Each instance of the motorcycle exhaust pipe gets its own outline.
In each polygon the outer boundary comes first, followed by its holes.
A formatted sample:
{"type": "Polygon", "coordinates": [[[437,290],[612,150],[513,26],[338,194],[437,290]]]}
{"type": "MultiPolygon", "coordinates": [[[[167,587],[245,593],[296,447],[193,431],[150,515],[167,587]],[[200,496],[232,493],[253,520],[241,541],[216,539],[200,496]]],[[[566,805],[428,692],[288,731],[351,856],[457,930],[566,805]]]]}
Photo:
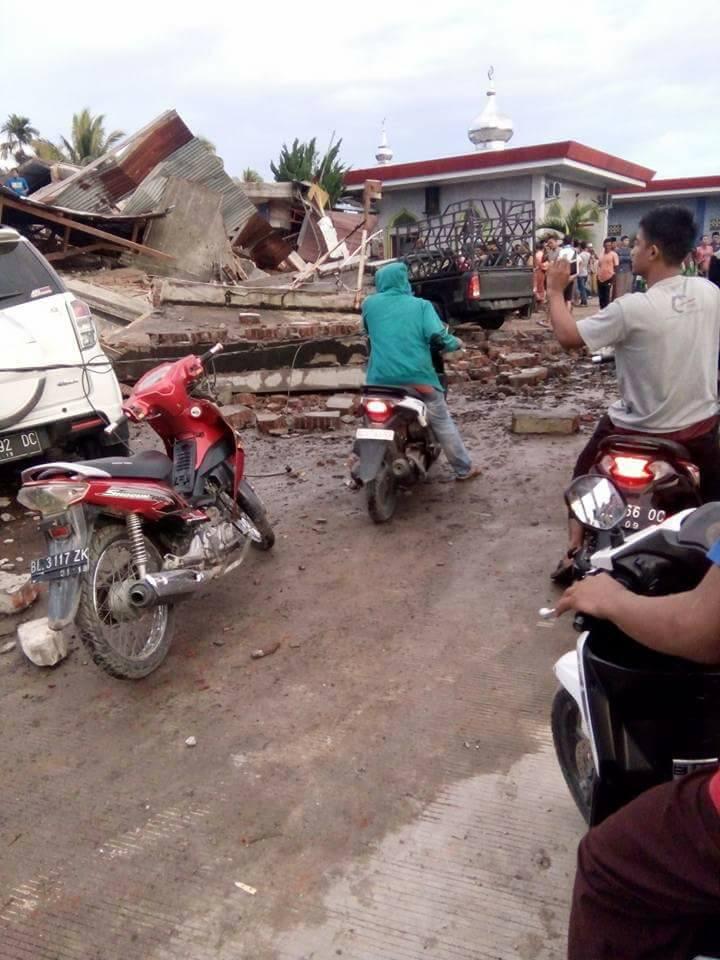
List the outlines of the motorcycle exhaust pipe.
{"type": "Polygon", "coordinates": [[[138,608],[146,608],[181,599],[196,591],[203,585],[207,578],[202,571],[179,570],[150,574],[133,584],[128,591],[128,596],[131,606],[138,608]]]}

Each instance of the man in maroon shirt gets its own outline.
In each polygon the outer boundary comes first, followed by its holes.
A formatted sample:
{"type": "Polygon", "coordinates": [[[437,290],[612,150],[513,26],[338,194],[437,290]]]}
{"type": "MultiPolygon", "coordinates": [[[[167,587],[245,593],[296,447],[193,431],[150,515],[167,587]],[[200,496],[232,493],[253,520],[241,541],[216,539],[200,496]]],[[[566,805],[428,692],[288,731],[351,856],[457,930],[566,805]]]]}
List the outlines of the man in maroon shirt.
{"type": "MultiPolygon", "coordinates": [[[[580,843],[568,938],[568,960],[690,960],[700,949],[720,951],[720,772],[691,774],[648,791],[590,831],[580,843]]],[[[630,592],[605,573],[590,577],[567,590],[557,606],[558,614],[572,609],[613,622],[625,633],[652,649],[705,664],[720,664],[720,541],[708,553],[713,565],[699,586],[692,591],[664,597],[641,597],[630,592]]]]}

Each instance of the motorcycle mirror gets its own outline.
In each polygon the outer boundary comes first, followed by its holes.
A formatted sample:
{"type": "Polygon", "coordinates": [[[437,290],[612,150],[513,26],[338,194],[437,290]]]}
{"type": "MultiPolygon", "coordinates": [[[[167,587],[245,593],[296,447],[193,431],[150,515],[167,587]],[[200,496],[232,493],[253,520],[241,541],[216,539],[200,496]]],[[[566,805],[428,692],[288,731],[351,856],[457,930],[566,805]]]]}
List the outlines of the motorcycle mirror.
{"type": "Polygon", "coordinates": [[[605,477],[587,475],[577,478],[566,491],[565,498],[571,512],[582,525],[596,530],[609,531],[617,527],[626,515],[626,504],[616,487],[605,477]]]}

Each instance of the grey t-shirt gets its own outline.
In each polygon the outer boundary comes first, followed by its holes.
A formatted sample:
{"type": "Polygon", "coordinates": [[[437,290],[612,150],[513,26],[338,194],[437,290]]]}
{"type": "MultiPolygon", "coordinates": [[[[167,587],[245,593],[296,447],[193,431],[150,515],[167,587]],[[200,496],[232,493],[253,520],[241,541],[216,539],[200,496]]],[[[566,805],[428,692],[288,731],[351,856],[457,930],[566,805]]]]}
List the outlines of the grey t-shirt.
{"type": "Polygon", "coordinates": [[[616,250],[619,260],[619,264],[617,268],[617,273],[627,273],[632,271],[632,248],[621,245],[616,250]]]}
{"type": "Polygon", "coordinates": [[[577,321],[577,328],[587,347],[593,352],[612,345],[615,349],[617,377],[622,399],[611,405],[608,412],[614,425],[643,432],[660,433],[681,430],[718,414],[718,354],[720,346],[720,289],[703,278],[677,276],[653,284],[646,293],[625,294],[596,315],[577,321]]]}

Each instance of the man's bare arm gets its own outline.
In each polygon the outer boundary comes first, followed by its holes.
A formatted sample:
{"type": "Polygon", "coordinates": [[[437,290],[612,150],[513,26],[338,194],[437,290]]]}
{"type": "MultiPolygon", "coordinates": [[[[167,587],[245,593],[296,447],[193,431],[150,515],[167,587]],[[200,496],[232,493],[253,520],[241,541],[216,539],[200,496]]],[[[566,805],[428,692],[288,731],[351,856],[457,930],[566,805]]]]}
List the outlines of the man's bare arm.
{"type": "Polygon", "coordinates": [[[601,618],[610,620],[635,640],[658,652],[681,657],[702,663],[720,663],[720,567],[713,566],[695,590],[666,597],[641,597],[627,590],[606,574],[589,577],[567,590],[557,605],[558,615],[568,610],[576,610],[601,618]]]}
{"type": "Polygon", "coordinates": [[[558,341],[565,350],[571,350],[581,348],[585,345],[578,331],[576,322],[566,305],[563,292],[572,279],[569,262],[559,259],[549,265],[547,273],[547,286],[550,318],[553,329],[558,341]]]}

